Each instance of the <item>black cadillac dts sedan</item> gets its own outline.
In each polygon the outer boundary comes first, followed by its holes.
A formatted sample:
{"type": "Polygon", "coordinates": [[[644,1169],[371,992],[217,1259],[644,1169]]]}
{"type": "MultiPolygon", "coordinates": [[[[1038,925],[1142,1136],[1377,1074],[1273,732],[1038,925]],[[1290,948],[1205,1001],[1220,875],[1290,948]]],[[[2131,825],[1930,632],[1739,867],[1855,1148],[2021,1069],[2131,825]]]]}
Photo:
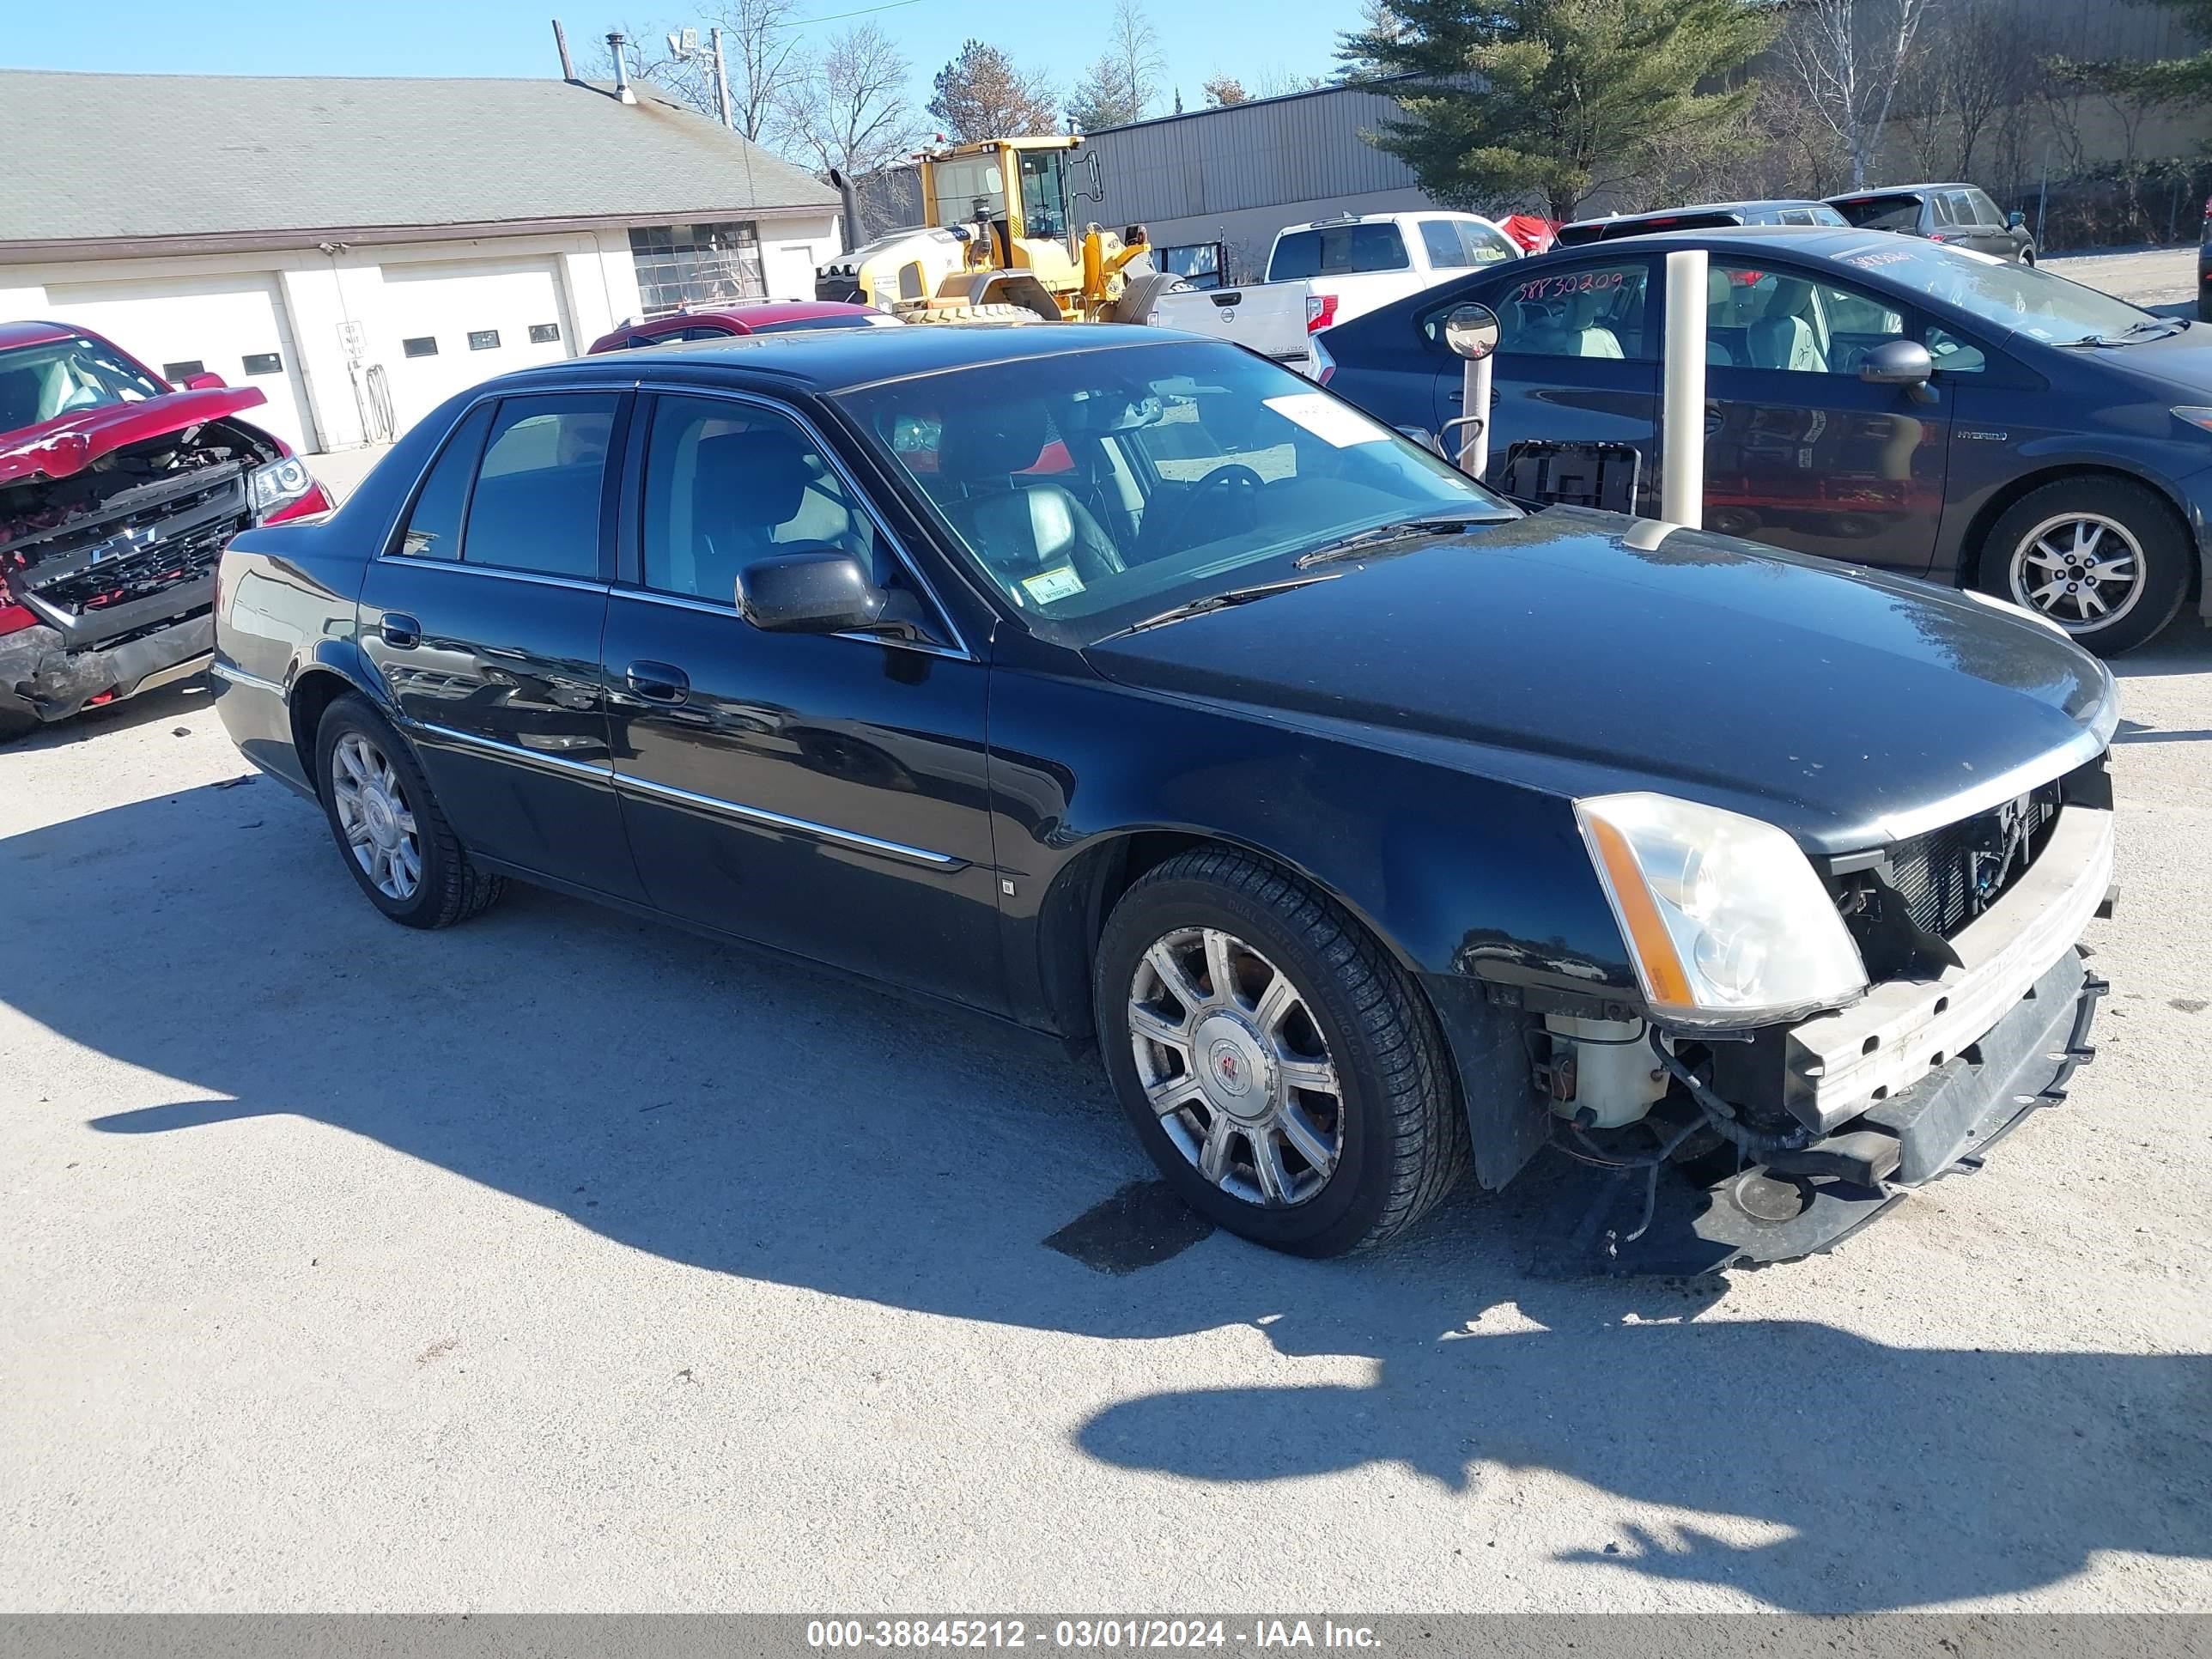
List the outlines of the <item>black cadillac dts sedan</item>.
{"type": "Polygon", "coordinates": [[[1667,526],[1565,507],[1522,511],[1325,391],[1237,348],[1126,326],[868,330],[585,359],[495,380],[454,398],[408,435],[333,518],[240,534],[222,560],[216,634],[221,714],[248,758],[321,803],[339,858],[368,901],[398,923],[437,928],[480,913],[513,878],[583,895],[961,1003],[1097,1048],[1146,1150],[1193,1206],[1254,1240],[1319,1255],[1402,1231],[1463,1176],[1498,1188],[1548,1145],[1608,1170],[1648,1213],[1665,1182],[1711,1265],[1820,1249],[1911,1188],[1962,1167],[2063,1085],[2100,993],[2075,944],[2110,890],[2112,680],[2054,627],[1999,603],[1667,526]]]}

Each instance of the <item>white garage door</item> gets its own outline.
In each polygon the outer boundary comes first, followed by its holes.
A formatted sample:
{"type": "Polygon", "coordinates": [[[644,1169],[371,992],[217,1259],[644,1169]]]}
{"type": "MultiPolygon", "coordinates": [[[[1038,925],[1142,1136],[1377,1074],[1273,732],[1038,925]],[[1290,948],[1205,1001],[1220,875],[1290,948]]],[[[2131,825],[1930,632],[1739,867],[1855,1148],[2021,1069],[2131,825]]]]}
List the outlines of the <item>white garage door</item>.
{"type": "Polygon", "coordinates": [[[201,371],[219,374],[231,386],[258,387],[267,398],[265,406],[246,412],[243,418],[276,434],[298,450],[315,449],[305,416],[307,403],[295,344],[273,274],[246,273],[195,277],[142,277],[48,286],[46,313],[54,320],[77,324],[106,337],[158,373],[178,377],[201,371]]]}
{"type": "Polygon", "coordinates": [[[576,350],[552,258],[431,264],[386,264],[383,269],[383,303],[371,335],[371,361],[385,364],[398,426],[403,431],[449,396],[488,378],[532,364],[564,359],[576,350]]]}

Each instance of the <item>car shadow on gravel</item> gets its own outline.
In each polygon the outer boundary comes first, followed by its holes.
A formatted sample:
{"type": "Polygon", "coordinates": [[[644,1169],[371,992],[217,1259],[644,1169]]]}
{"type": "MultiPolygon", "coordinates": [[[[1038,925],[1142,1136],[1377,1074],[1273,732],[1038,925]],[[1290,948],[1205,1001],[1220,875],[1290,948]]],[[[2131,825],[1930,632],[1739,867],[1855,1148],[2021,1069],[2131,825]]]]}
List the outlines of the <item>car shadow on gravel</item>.
{"type": "Polygon", "coordinates": [[[1211,1483],[1276,1481],[1387,1463],[1471,1496],[1469,1537],[1480,1535],[1483,1498],[1511,1504],[1513,1471],[1547,1470],[1631,1501],[1759,1522],[1778,1540],[1747,1546],[1688,1526],[1622,1540],[1593,1520],[1589,1571],[1724,1584],[1780,1607],[1832,1613],[2027,1591],[2076,1574],[2100,1549],[2212,1559],[2212,1358],[1893,1348],[1814,1323],[1692,1319],[1723,1293],[1717,1284],[1541,1282],[1522,1271],[1554,1177],[1545,1174],[1490,1202],[1462,1197],[1390,1252],[1324,1264],[1278,1257],[1219,1235],[1128,1273],[1098,1273],[1044,1241],[1148,1170],[1094,1066],[977,1016],[893,998],[846,979],[524,889],[476,924],[436,935],[392,927],[360,900],[312,806],[260,779],[246,787],[191,789],[0,841],[0,938],[37,939],[73,917],[69,944],[0,987],[0,998],[70,1041],[174,1081],[174,1102],[95,1117],[94,1128],[155,1146],[247,1118],[289,1114],[363,1137],[673,1262],[899,1309],[1102,1339],[1161,1339],[1231,1326],[1261,1331],[1281,1357],[1356,1356],[1373,1363],[1364,1382],[1162,1393],[1107,1407],[1075,1434],[1098,1462],[1211,1483]]]}

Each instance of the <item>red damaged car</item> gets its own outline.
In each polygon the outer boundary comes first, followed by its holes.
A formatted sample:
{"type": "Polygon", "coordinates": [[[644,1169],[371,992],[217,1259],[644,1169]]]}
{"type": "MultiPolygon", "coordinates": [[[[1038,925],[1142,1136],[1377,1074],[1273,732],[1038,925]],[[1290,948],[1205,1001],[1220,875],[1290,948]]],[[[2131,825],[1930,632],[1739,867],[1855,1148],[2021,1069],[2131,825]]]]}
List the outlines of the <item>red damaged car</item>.
{"type": "Polygon", "coordinates": [[[287,444],[237,416],[266,401],[258,388],[229,388],[210,374],[174,387],[104,338],[69,325],[27,321],[0,323],[0,742],[75,712],[196,675],[210,658],[215,569],[222,546],[238,530],[330,510],[332,503],[287,444]]]}

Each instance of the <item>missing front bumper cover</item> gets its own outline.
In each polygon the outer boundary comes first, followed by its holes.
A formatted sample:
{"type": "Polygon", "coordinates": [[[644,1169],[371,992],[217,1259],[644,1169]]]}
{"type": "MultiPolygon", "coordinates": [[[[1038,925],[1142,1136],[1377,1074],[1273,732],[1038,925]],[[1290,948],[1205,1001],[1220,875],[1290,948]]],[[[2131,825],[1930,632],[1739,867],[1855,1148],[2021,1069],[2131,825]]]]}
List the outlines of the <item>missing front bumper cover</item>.
{"type": "Polygon", "coordinates": [[[1782,1261],[1830,1249],[1914,1188],[1946,1175],[1978,1170],[1988,1150],[2039,1108],[2063,1102],[2072,1071],[2094,1056],[2087,1039],[2106,982],[2087,972],[2079,950],[2068,950],[1984,1036],[1905,1091],[1875,1104],[1837,1133],[1802,1150],[1727,1174],[1702,1188],[1674,1169],[1662,1172],[1650,1224],[1632,1240],[1645,1200],[1645,1177],[1588,1175],[1562,1193],[1553,1228],[1534,1267],[1547,1276],[1595,1273],[1694,1275],[1746,1264],[1782,1261]]]}

